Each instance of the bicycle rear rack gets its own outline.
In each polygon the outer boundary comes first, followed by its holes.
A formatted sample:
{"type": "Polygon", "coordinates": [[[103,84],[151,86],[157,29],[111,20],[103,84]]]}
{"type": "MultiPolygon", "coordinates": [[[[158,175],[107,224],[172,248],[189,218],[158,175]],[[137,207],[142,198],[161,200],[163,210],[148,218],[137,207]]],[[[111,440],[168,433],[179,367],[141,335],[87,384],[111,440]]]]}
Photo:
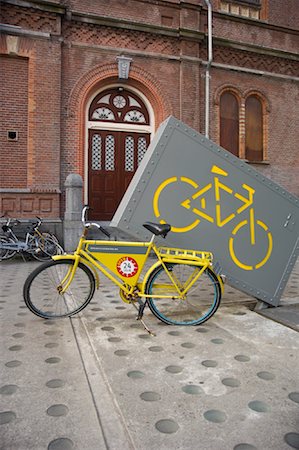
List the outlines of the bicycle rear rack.
{"type": "Polygon", "coordinates": [[[210,262],[212,262],[213,258],[213,254],[210,252],[191,250],[189,250],[177,248],[159,247],[158,250],[161,255],[161,256],[176,257],[188,259],[199,259],[206,260],[210,262]]]}

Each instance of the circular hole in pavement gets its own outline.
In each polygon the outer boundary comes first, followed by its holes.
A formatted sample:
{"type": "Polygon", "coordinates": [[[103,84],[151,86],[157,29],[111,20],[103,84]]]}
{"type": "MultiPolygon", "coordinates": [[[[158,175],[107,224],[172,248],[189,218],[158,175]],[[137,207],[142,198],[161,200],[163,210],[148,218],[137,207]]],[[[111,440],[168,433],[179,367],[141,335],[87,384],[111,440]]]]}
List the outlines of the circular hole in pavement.
{"type": "Polygon", "coordinates": [[[100,328],[104,331],[113,331],[115,328],[111,326],[107,326],[100,328]]]}
{"type": "Polygon", "coordinates": [[[181,332],[177,331],[172,331],[168,332],[169,335],[174,336],[178,336],[182,334],[181,332]]]}
{"type": "Polygon", "coordinates": [[[149,347],[149,351],[154,352],[159,352],[163,351],[163,348],[159,346],[151,346],[153,347],[149,347]]]}
{"type": "Polygon", "coordinates": [[[215,339],[211,339],[211,342],[215,344],[223,344],[224,342],[224,340],[220,338],[213,338],[215,339]]]}
{"type": "Polygon", "coordinates": [[[184,342],[186,343],[182,343],[181,346],[185,348],[194,348],[196,345],[194,343],[188,342],[184,342]]]}
{"type": "Polygon", "coordinates": [[[222,380],[222,384],[223,384],[230,387],[239,387],[240,385],[240,381],[236,379],[232,378],[226,378],[222,380]]]}
{"type": "Polygon", "coordinates": [[[114,352],[115,355],[120,356],[125,356],[129,355],[130,352],[127,350],[118,350],[114,352]]]}
{"type": "Polygon", "coordinates": [[[16,345],[8,348],[10,349],[8,350],[13,351],[20,351],[23,347],[20,345],[16,345]]]}
{"type": "Polygon", "coordinates": [[[5,385],[0,388],[0,394],[5,395],[11,395],[15,393],[17,391],[18,387],[17,385],[5,385]]]}
{"type": "Polygon", "coordinates": [[[186,385],[182,387],[183,392],[188,393],[186,394],[196,395],[200,394],[202,391],[202,390],[199,386],[195,385],[186,385]]]}
{"type": "Polygon", "coordinates": [[[45,361],[46,363],[51,364],[55,364],[60,362],[61,360],[61,358],[57,357],[49,357],[51,358],[47,358],[45,361]]]}
{"type": "Polygon", "coordinates": [[[299,392],[291,392],[288,396],[293,402],[298,403],[299,403],[299,392]]]}
{"type": "Polygon", "coordinates": [[[200,363],[206,367],[215,367],[219,364],[216,361],[212,360],[205,360],[200,363]]]}
{"type": "Polygon", "coordinates": [[[14,324],[15,327],[20,328],[24,328],[25,326],[25,324],[23,323],[18,323],[14,324]]]}
{"type": "Polygon", "coordinates": [[[74,445],[72,441],[70,439],[66,438],[59,438],[50,442],[48,446],[48,450],[72,450],[74,445]]]}
{"type": "Polygon", "coordinates": [[[142,372],[137,370],[132,370],[134,371],[129,371],[127,374],[128,377],[130,378],[137,379],[142,378],[146,375],[142,372]]]}
{"type": "Polygon", "coordinates": [[[234,314],[232,315],[241,316],[246,315],[246,312],[236,312],[231,314],[234,314]]]}
{"type": "Polygon", "coordinates": [[[0,412],[0,425],[9,423],[13,421],[16,417],[16,414],[12,411],[3,411],[5,412],[0,412]]]}
{"type": "Polygon", "coordinates": [[[45,344],[45,347],[48,348],[54,348],[58,347],[59,344],[57,343],[51,343],[53,342],[45,344]]]}
{"type": "Polygon", "coordinates": [[[250,357],[249,357],[245,355],[240,354],[238,355],[237,355],[233,358],[236,360],[240,362],[246,362],[250,361],[250,357]]]}
{"type": "Polygon", "coordinates": [[[130,327],[131,328],[140,328],[140,324],[136,323],[135,324],[131,324],[130,327]]]}
{"type": "Polygon", "coordinates": [[[110,342],[120,342],[121,340],[121,338],[117,337],[109,337],[108,340],[110,342]]]}
{"type": "Polygon", "coordinates": [[[207,333],[209,330],[208,329],[203,327],[200,327],[196,329],[196,332],[203,333],[207,333]]]}
{"type": "Polygon", "coordinates": [[[47,409],[47,413],[48,415],[57,417],[60,416],[66,416],[69,410],[67,406],[62,404],[55,404],[57,405],[53,405],[47,409]]]}
{"type": "Polygon", "coordinates": [[[25,333],[16,333],[11,336],[17,339],[21,338],[25,336],[25,333]]]}
{"type": "Polygon", "coordinates": [[[248,403],[249,408],[257,412],[269,412],[270,410],[269,406],[265,403],[261,401],[255,400],[248,403]]]}
{"type": "Polygon", "coordinates": [[[241,443],[239,444],[235,446],[234,446],[233,450],[256,450],[258,449],[254,446],[250,444],[245,443],[241,443]]]}
{"type": "Polygon", "coordinates": [[[299,449],[299,435],[298,433],[290,432],[291,433],[287,433],[284,437],[286,443],[290,446],[296,449],[299,449]]]}
{"type": "Polygon", "coordinates": [[[156,429],[162,433],[171,434],[176,432],[179,428],[178,424],[173,420],[169,419],[162,419],[162,420],[157,421],[155,425],[156,429]]]}
{"type": "Polygon", "coordinates": [[[258,372],[257,375],[260,378],[264,380],[273,380],[275,377],[275,375],[269,372],[265,371],[260,371],[262,372],[258,372]]]}
{"type": "Polygon", "coordinates": [[[56,330],[49,330],[43,333],[46,334],[44,335],[51,336],[55,335],[59,332],[56,330]]]}
{"type": "Polygon", "coordinates": [[[150,335],[148,334],[142,334],[137,336],[141,339],[150,339],[150,335]]]}
{"type": "Polygon", "coordinates": [[[102,308],[96,307],[95,308],[91,308],[91,311],[102,311],[102,308]]]}
{"type": "Polygon", "coordinates": [[[161,398],[160,394],[157,394],[159,393],[148,391],[150,392],[144,392],[140,394],[141,399],[145,401],[159,401],[161,398]]]}
{"type": "Polygon", "coordinates": [[[216,423],[221,423],[225,421],[226,419],[226,414],[223,412],[219,410],[209,410],[203,413],[206,420],[216,423]]]}
{"type": "Polygon", "coordinates": [[[182,372],[183,368],[181,366],[173,365],[169,365],[171,366],[167,366],[165,369],[167,372],[175,374],[182,372]]]}
{"type": "Polygon", "coordinates": [[[59,388],[64,386],[65,382],[63,380],[59,379],[51,379],[53,380],[49,380],[46,384],[47,387],[52,388],[59,388]]]}
{"type": "Polygon", "coordinates": [[[12,360],[14,361],[10,361],[6,363],[5,362],[5,366],[9,367],[10,368],[17,367],[21,365],[22,363],[21,361],[17,360],[12,360]]]}

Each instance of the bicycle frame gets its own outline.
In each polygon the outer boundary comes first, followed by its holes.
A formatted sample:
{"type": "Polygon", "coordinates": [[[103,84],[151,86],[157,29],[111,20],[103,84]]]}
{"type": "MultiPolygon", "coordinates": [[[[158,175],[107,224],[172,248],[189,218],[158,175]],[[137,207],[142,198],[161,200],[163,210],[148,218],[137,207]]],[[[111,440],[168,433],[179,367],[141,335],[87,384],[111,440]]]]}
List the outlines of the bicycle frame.
{"type": "MultiPolygon", "coordinates": [[[[174,287],[175,294],[168,297],[184,299],[187,292],[202,274],[207,267],[211,266],[212,256],[210,253],[166,248],[157,248],[154,242],[154,235],[150,242],[131,242],[96,240],[90,240],[86,239],[87,229],[85,228],[74,254],[58,255],[53,256],[52,259],[56,261],[68,259],[74,261],[58,288],[60,294],[66,292],[72,281],[79,263],[83,263],[91,269],[95,276],[97,288],[99,287],[99,279],[96,268],[122,290],[127,296],[134,295],[141,297],[148,298],[153,296],[144,293],[147,280],[154,269],[160,265],[163,266],[174,287]],[[167,265],[172,263],[181,263],[197,266],[201,269],[183,286],[179,286],[172,274],[167,265]],[[142,281],[139,282],[140,275],[148,258],[151,251],[155,253],[157,260],[147,271],[142,281]],[[125,259],[132,263],[131,272],[129,275],[123,272],[118,264],[125,263],[125,259]]],[[[223,281],[219,275],[219,283],[223,291],[223,281]]],[[[160,296],[155,294],[154,298],[168,298],[164,295],[160,296]]]]}

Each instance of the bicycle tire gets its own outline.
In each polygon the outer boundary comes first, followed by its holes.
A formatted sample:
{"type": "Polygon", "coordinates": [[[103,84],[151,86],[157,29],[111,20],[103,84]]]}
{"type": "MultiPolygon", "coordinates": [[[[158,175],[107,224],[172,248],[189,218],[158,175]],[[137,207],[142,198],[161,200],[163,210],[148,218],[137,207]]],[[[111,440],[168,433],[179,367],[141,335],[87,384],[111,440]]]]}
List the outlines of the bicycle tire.
{"type": "Polygon", "coordinates": [[[52,239],[48,237],[38,237],[37,240],[37,248],[32,252],[32,256],[39,261],[43,262],[44,261],[51,259],[54,255],[62,253],[60,249],[62,248],[52,239]]]}
{"type": "MultiPolygon", "coordinates": [[[[217,277],[211,269],[207,268],[188,291],[185,299],[163,298],[148,298],[147,302],[151,311],[158,319],[167,324],[174,325],[198,325],[205,322],[213,316],[219,306],[221,298],[221,289],[217,277]]],[[[152,273],[149,277],[145,289],[145,293],[151,295],[177,295],[176,289],[162,265],[159,265],[152,273]]],[[[179,263],[166,263],[167,268],[182,287],[193,274],[194,277],[196,271],[201,269],[201,266],[197,266],[179,263]]]]}
{"type": "MultiPolygon", "coordinates": [[[[13,258],[16,254],[17,253],[16,250],[2,249],[0,247],[0,261],[4,260],[8,260],[13,258]]],[[[7,243],[14,243],[14,240],[6,236],[0,236],[0,242],[4,244],[7,243]]]]}
{"type": "Polygon", "coordinates": [[[25,282],[23,290],[23,295],[25,303],[29,310],[38,316],[43,318],[50,319],[69,317],[77,313],[85,308],[91,300],[95,291],[95,279],[90,269],[80,262],[75,273],[73,281],[65,293],[61,295],[58,291],[58,286],[65,276],[71,265],[74,265],[74,260],[68,259],[63,260],[46,262],[33,271],[28,277],[25,282]]]}

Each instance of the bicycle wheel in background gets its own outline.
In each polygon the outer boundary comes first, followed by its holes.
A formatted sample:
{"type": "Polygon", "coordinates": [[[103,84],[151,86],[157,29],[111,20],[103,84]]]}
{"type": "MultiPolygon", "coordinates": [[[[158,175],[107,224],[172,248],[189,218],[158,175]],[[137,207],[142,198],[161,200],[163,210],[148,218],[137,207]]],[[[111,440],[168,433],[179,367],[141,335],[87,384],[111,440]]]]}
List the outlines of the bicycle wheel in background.
{"type": "Polygon", "coordinates": [[[50,261],[43,264],[36,269],[30,274],[25,282],[23,290],[23,294],[26,306],[35,314],[41,317],[52,319],[62,317],[67,317],[77,313],[87,306],[94,294],[95,288],[95,282],[94,277],[90,269],[83,264],[79,263],[72,282],[66,292],[62,294],[59,293],[59,287],[61,282],[69,272],[75,262],[72,260],[62,260],[58,261],[50,261]]]}
{"type": "Polygon", "coordinates": [[[1,244],[5,246],[5,244],[14,244],[14,240],[6,236],[0,236],[0,261],[5,260],[7,260],[12,258],[15,256],[16,252],[17,251],[13,250],[2,248],[1,244]]]}
{"type": "MultiPolygon", "coordinates": [[[[150,309],[155,316],[162,321],[168,324],[177,325],[198,325],[208,320],[216,311],[220,303],[221,297],[221,292],[219,282],[215,274],[208,268],[205,270],[188,291],[185,299],[181,299],[175,298],[178,294],[176,289],[162,265],[156,268],[149,277],[145,289],[145,293],[154,296],[147,300],[150,309]],[[164,296],[173,296],[173,298],[155,298],[155,295],[164,296]]],[[[201,270],[200,266],[177,263],[166,263],[167,268],[171,273],[177,284],[182,288],[188,284],[193,277],[201,270]]]]}
{"type": "Polygon", "coordinates": [[[32,252],[33,257],[38,260],[41,261],[45,261],[51,259],[54,255],[63,253],[63,250],[58,243],[51,238],[42,236],[44,237],[38,237],[37,240],[37,247],[34,252],[32,252]]]}

